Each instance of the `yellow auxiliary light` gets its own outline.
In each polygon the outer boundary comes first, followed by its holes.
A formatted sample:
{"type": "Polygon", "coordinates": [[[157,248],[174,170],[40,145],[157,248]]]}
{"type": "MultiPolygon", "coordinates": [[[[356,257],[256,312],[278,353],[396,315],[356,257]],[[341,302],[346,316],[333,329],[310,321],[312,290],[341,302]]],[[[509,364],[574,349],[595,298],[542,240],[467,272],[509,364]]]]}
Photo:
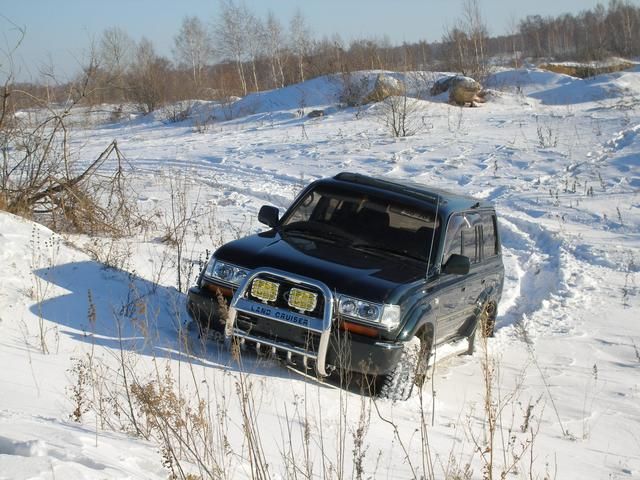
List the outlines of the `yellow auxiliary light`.
{"type": "Polygon", "coordinates": [[[303,312],[306,311],[310,311],[314,310],[317,304],[317,296],[315,293],[300,289],[296,288],[292,288],[289,292],[288,297],[288,305],[291,307],[303,312]]]}
{"type": "Polygon", "coordinates": [[[276,300],[278,294],[279,284],[270,281],[257,278],[253,280],[251,288],[251,295],[265,302],[271,302],[276,300]]]}

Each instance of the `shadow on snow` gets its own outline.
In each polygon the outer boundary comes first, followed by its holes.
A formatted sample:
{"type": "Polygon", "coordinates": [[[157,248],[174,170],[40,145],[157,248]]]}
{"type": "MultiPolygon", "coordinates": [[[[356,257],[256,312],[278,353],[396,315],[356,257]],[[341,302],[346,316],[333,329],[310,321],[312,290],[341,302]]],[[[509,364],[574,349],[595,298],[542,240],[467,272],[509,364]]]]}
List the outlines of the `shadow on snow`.
{"type": "Polygon", "coordinates": [[[200,339],[196,329],[189,327],[189,318],[186,308],[186,296],[175,289],[156,284],[136,275],[92,261],[82,261],[35,270],[34,274],[42,280],[68,291],[35,304],[30,309],[33,314],[56,324],[60,327],[60,333],[76,341],[116,350],[122,349],[148,356],[188,362],[202,366],[274,377],[295,378],[301,381],[312,381],[288,370],[274,361],[260,357],[251,352],[243,353],[241,362],[236,361],[222,343],[200,339]]]}

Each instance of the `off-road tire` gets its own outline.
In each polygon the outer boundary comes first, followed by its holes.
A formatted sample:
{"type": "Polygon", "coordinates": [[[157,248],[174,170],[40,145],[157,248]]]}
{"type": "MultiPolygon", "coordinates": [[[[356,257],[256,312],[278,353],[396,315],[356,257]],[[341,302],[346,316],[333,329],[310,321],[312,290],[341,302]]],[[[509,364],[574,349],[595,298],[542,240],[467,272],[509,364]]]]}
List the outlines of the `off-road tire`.
{"type": "Polygon", "coordinates": [[[496,304],[490,300],[484,304],[478,316],[472,333],[468,338],[468,347],[467,354],[472,355],[477,348],[479,341],[493,336],[494,334],[497,311],[496,304]]]}
{"type": "Polygon", "coordinates": [[[403,401],[408,400],[413,392],[416,385],[416,378],[418,373],[427,369],[422,363],[428,362],[428,355],[423,350],[419,337],[415,337],[405,343],[401,356],[395,368],[389,373],[381,377],[381,385],[379,391],[379,396],[394,401],[403,401]]]}
{"type": "Polygon", "coordinates": [[[220,323],[219,319],[212,316],[211,318],[203,318],[197,317],[193,320],[196,324],[199,338],[204,339],[212,340],[219,343],[224,341],[224,324],[220,323]]]}

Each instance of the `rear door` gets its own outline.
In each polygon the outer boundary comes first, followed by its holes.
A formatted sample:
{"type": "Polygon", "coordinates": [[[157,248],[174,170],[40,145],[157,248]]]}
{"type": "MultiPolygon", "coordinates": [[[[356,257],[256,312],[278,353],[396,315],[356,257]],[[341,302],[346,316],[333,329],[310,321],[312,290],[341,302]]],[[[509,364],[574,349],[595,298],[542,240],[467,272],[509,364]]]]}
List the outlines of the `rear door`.
{"type": "Polygon", "coordinates": [[[440,331],[438,337],[442,341],[458,336],[474,315],[475,299],[479,293],[481,285],[479,272],[482,253],[478,249],[481,239],[480,216],[476,213],[466,212],[453,215],[450,219],[447,228],[442,266],[444,266],[452,254],[458,254],[470,257],[471,269],[468,275],[459,275],[442,273],[440,277],[440,311],[437,327],[440,331]]]}
{"type": "Polygon", "coordinates": [[[483,268],[482,289],[479,301],[484,302],[488,296],[495,300],[499,300],[503,282],[504,270],[501,254],[497,225],[497,220],[495,212],[491,210],[481,212],[483,236],[482,257],[483,268]]]}

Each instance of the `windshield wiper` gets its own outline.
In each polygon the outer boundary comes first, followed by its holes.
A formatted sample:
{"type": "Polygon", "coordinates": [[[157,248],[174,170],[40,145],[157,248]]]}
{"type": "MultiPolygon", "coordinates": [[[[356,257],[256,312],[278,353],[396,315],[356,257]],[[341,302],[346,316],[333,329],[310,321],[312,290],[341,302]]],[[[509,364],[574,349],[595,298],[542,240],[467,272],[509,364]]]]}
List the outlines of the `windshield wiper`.
{"type": "Polygon", "coordinates": [[[319,234],[312,231],[308,229],[302,228],[290,228],[286,229],[282,229],[282,236],[295,236],[307,238],[310,238],[326,240],[325,236],[319,234]]]}
{"type": "Polygon", "coordinates": [[[319,222],[302,222],[283,226],[282,231],[285,235],[291,232],[295,232],[305,234],[326,240],[334,241],[338,239],[344,241],[349,242],[353,240],[353,238],[333,225],[319,222]]]}
{"type": "Polygon", "coordinates": [[[404,251],[393,248],[387,247],[380,245],[371,244],[363,243],[356,243],[349,246],[352,248],[364,250],[368,250],[380,253],[387,253],[391,254],[424,262],[427,261],[423,258],[413,255],[406,250],[404,251]]]}

